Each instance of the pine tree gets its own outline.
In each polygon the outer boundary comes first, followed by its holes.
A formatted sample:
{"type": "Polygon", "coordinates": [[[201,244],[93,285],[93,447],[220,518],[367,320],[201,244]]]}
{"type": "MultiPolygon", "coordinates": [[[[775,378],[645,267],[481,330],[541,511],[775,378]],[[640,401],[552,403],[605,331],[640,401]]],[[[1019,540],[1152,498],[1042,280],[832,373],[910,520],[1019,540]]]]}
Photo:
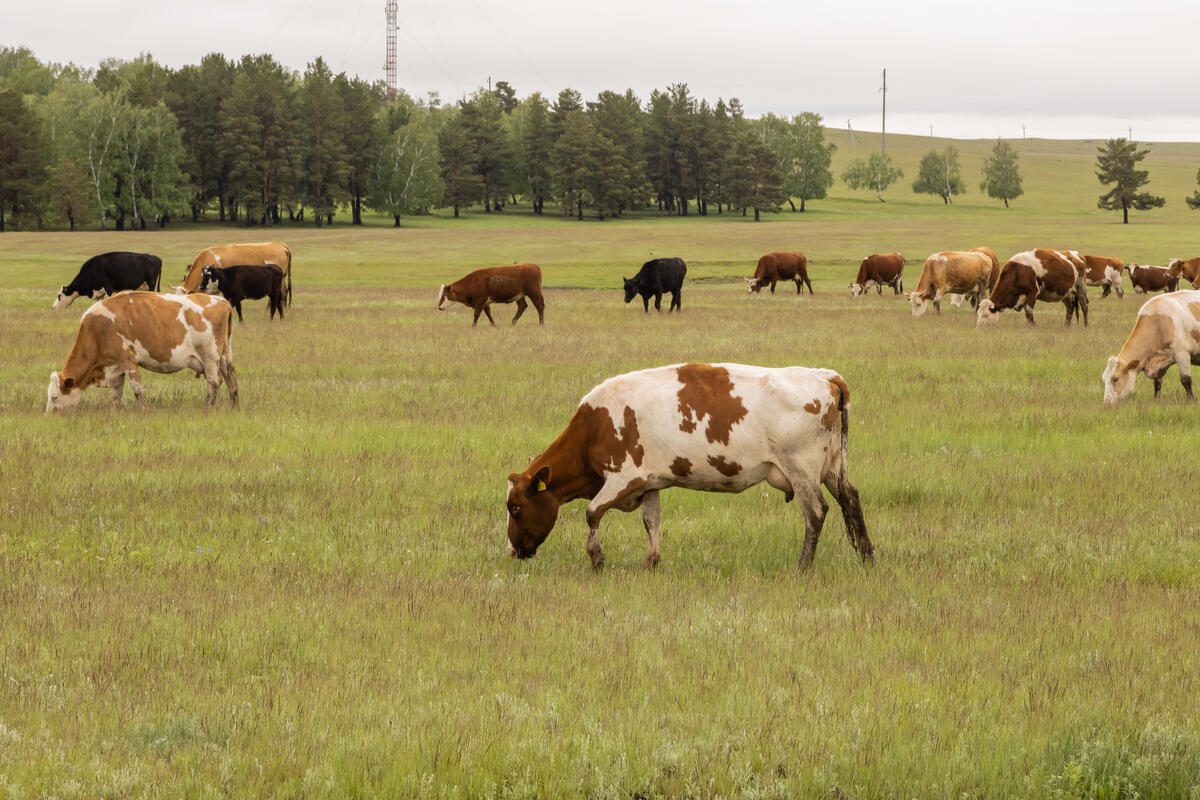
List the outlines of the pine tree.
{"type": "Polygon", "coordinates": [[[958,149],[948,145],[942,152],[931,150],[923,156],[919,164],[918,175],[912,186],[914,192],[935,195],[943,199],[944,204],[951,204],[954,195],[964,193],[965,189],[962,180],[958,149]]]}
{"type": "Polygon", "coordinates": [[[20,94],[12,90],[0,90],[0,232],[5,231],[5,212],[7,208],[15,216],[24,208],[32,208],[37,192],[42,182],[45,169],[45,146],[40,125],[20,94]]]}
{"type": "MultiPolygon", "coordinates": [[[[1200,190],[1197,190],[1190,196],[1184,199],[1189,208],[1196,210],[1200,210],[1200,190]]],[[[1197,171],[1197,183],[1200,183],[1200,170],[1197,171]]]]}
{"type": "Polygon", "coordinates": [[[452,117],[445,122],[440,130],[438,142],[441,159],[441,174],[444,184],[444,202],[452,206],[454,218],[460,217],[460,209],[470,205],[479,198],[483,184],[475,169],[475,161],[467,128],[461,112],[455,112],[452,117]]]}
{"type": "Polygon", "coordinates": [[[1007,142],[998,138],[990,156],[985,160],[982,171],[984,178],[979,188],[993,198],[1003,200],[1005,208],[1009,208],[1009,201],[1023,195],[1022,181],[1019,170],[1017,151],[1007,142]]]}
{"type": "Polygon", "coordinates": [[[493,92],[479,91],[468,100],[459,103],[459,116],[469,141],[475,170],[480,179],[485,212],[501,211],[508,193],[507,175],[512,159],[502,120],[503,113],[499,101],[493,92]]]}
{"type": "Polygon", "coordinates": [[[523,169],[525,184],[534,213],[540,216],[543,212],[544,204],[551,192],[551,170],[554,142],[551,125],[550,106],[540,93],[534,93],[521,103],[518,113],[521,119],[521,162],[523,169]]]}
{"type": "Polygon", "coordinates": [[[303,165],[302,180],[302,196],[313,211],[315,224],[319,226],[325,221],[331,218],[338,205],[347,195],[345,187],[350,169],[346,148],[346,111],[343,99],[334,83],[334,76],[322,58],[318,57],[306,70],[299,92],[299,108],[303,123],[300,128],[303,165]]]}
{"type": "Polygon", "coordinates": [[[889,155],[874,153],[867,159],[857,159],[846,167],[841,176],[842,180],[851,189],[867,189],[873,191],[880,202],[884,202],[882,193],[895,182],[903,177],[903,170],[894,166],[889,155]]]}
{"type": "Polygon", "coordinates": [[[597,146],[597,135],[591,122],[583,111],[576,111],[567,115],[562,122],[562,133],[554,145],[552,173],[556,189],[556,195],[562,200],[564,213],[575,212],[577,219],[582,220],[584,205],[591,205],[593,198],[590,190],[594,187],[595,157],[597,146]]]}
{"type": "Polygon", "coordinates": [[[358,78],[349,79],[341,73],[334,82],[342,101],[344,118],[343,139],[347,166],[345,190],[351,205],[351,221],[353,225],[362,225],[362,209],[370,190],[370,181],[373,170],[380,156],[381,143],[379,126],[375,122],[375,115],[382,102],[380,89],[358,78]]]}
{"type": "Polygon", "coordinates": [[[1136,144],[1124,138],[1108,139],[1106,144],[1098,149],[1097,168],[1097,178],[1103,185],[1114,184],[1113,188],[1099,197],[1098,207],[1105,210],[1123,210],[1123,224],[1128,224],[1128,209],[1146,210],[1161,207],[1165,204],[1165,198],[1137,191],[1149,182],[1148,171],[1136,169],[1136,165],[1150,153],[1149,149],[1138,150],[1136,144]]]}
{"type": "Polygon", "coordinates": [[[775,153],[747,123],[743,123],[744,127],[736,134],[730,168],[730,189],[731,201],[744,210],[753,208],[754,212],[754,221],[758,223],[762,211],[777,213],[780,205],[784,202],[783,183],[775,153]]]}

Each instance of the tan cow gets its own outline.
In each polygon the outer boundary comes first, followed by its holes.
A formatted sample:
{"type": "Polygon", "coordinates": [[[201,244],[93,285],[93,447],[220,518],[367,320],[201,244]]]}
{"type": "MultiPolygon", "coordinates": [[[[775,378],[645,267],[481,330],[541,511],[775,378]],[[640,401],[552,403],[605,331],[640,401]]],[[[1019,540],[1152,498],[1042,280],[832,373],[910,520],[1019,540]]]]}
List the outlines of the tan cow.
{"type": "Polygon", "coordinates": [[[1123,297],[1124,293],[1121,276],[1126,269],[1125,263],[1120,259],[1113,257],[1084,255],[1074,250],[1062,250],[1061,253],[1078,266],[1084,269],[1085,281],[1088,286],[1102,287],[1102,297],[1107,297],[1114,289],[1119,299],[1123,297]]]}
{"type": "Polygon", "coordinates": [[[1177,290],[1181,272],[1166,267],[1131,263],[1128,268],[1130,280],[1136,293],[1143,294],[1160,291],[1173,292],[1177,290]]]}
{"type": "Polygon", "coordinates": [[[1023,310],[1029,324],[1034,324],[1033,309],[1038,300],[1049,302],[1063,302],[1066,308],[1066,324],[1071,324],[1073,315],[1078,316],[1081,311],[1084,326],[1088,325],[1088,303],[1082,260],[1077,261],[1057,250],[1038,249],[1015,254],[1002,268],[1000,278],[987,299],[980,302],[977,314],[977,326],[981,327],[996,323],[1000,312],[1006,309],[1023,310]]]}
{"type": "Polygon", "coordinates": [[[281,242],[230,244],[210,247],[200,251],[189,266],[182,285],[176,288],[177,293],[188,293],[197,292],[201,287],[203,270],[210,265],[219,269],[231,266],[260,266],[270,264],[277,265],[283,272],[286,285],[285,300],[290,306],[292,293],[292,253],[289,247],[281,242]]]}
{"type": "Polygon", "coordinates": [[[458,302],[472,308],[474,313],[472,326],[476,326],[481,313],[485,314],[494,328],[495,322],[489,310],[492,303],[517,303],[517,311],[512,321],[514,325],[526,310],[528,301],[532,302],[539,317],[539,324],[544,324],[544,311],[545,305],[541,287],[542,275],[539,265],[527,263],[515,265],[483,268],[474,271],[453,283],[440,286],[437,310],[445,311],[447,302],[458,302]]]}
{"type": "Polygon", "coordinates": [[[1181,276],[1185,278],[1195,287],[1200,288],[1200,257],[1185,260],[1176,258],[1171,259],[1168,263],[1168,268],[1177,276],[1181,276]]]}
{"type": "Polygon", "coordinates": [[[977,306],[979,301],[986,293],[994,272],[993,261],[994,257],[980,249],[968,251],[943,251],[932,254],[925,260],[919,280],[917,290],[909,295],[913,315],[918,317],[924,314],[930,301],[939,315],[941,299],[948,294],[966,295],[971,301],[972,307],[977,306]]]}
{"type": "Polygon", "coordinates": [[[856,279],[850,286],[852,296],[863,296],[872,284],[877,288],[877,294],[882,294],[883,285],[892,286],[895,295],[903,293],[903,271],[906,261],[902,253],[894,252],[893,253],[869,255],[862,260],[856,279]]]}
{"type": "Polygon", "coordinates": [[[775,293],[776,283],[780,281],[792,280],[796,283],[797,294],[801,294],[805,284],[811,296],[813,289],[807,271],[807,258],[803,252],[773,252],[764,255],[758,260],[753,277],[744,279],[747,283],[749,293],[759,293],[763,287],[769,285],[772,294],[775,293]]]}
{"type": "Polygon", "coordinates": [[[1195,400],[1192,388],[1191,365],[1200,364],[1200,291],[1178,291],[1151,298],[1142,305],[1132,330],[1118,355],[1109,358],[1102,376],[1105,406],[1111,408],[1133,393],[1136,376],[1142,372],[1153,380],[1155,399],[1160,395],[1163,377],[1172,364],[1178,365],[1181,383],[1189,400],[1195,400]]]}
{"type": "Polygon", "coordinates": [[[674,487],[714,492],[740,492],[764,481],[798,504],[805,521],[805,536],[800,558],[801,569],[810,566],[828,507],[821,491],[822,484],[840,504],[850,542],[865,563],[873,554],[857,490],[847,476],[849,386],[837,372],[799,367],[769,368],[736,364],[690,364],[642,370],[608,379],[584,396],[565,430],[521,472],[510,475],[507,499],[509,554],[520,559],[532,557],[554,528],[561,505],[580,499],[588,500],[586,519],[589,529],[587,551],[595,568],[604,564],[604,554],[597,536],[601,519],[611,508],[629,512],[641,507],[650,546],[645,564],[652,569],[659,561],[659,491],[674,487]]]}
{"type": "Polygon", "coordinates": [[[68,409],[77,405],[88,386],[113,388],[113,404],[119,407],[127,378],[142,409],[147,408],[139,367],[164,374],[189,369],[206,378],[208,389],[206,404],[213,405],[222,380],[226,383],[232,405],[238,405],[237,380],[232,358],[232,308],[225,299],[204,294],[184,295],[129,291],[121,292],[92,305],[82,316],[75,342],[62,371],[51,372],[46,412],[68,409]]]}

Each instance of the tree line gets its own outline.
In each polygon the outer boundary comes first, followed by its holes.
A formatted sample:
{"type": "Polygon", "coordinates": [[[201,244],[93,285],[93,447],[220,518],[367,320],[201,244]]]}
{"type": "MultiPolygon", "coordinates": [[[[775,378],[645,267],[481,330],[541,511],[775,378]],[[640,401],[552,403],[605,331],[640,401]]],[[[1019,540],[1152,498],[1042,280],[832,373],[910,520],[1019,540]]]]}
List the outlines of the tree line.
{"type": "MultiPolygon", "coordinates": [[[[143,229],[182,217],[254,225],[305,222],[323,226],[343,212],[360,225],[366,208],[390,215],[397,227],[406,216],[477,207],[493,214],[523,200],[538,215],[549,213],[604,219],[647,208],[678,216],[776,213],[786,206],[803,213],[809,201],[824,199],[833,182],[831,165],[836,146],[826,141],[820,114],[747,118],[737,98],[709,100],[695,97],[684,82],[653,91],[645,102],[632,92],[603,91],[593,101],[568,88],[549,98],[536,92],[523,98],[504,80],[454,102],[386,93],[382,85],[335,72],[319,57],[301,73],[285,68],[269,55],[247,55],[236,61],[216,53],[174,70],[145,55],[131,61],[107,60],[94,70],[41,62],[25,48],[0,48],[0,228],[56,226],[143,229]]],[[[966,190],[956,147],[946,147],[923,156],[912,190],[940,196],[947,205],[966,190]]],[[[1007,204],[1023,194],[1017,154],[1009,143],[999,140],[983,168],[981,190],[1007,204]]],[[[878,199],[904,174],[887,155],[877,153],[849,164],[840,177],[852,189],[872,191],[878,199]]],[[[1136,185],[1112,195],[1118,207],[1153,207],[1136,185]]],[[[1127,160],[1145,153],[1120,153],[1121,188],[1139,176],[1127,160]]]]}

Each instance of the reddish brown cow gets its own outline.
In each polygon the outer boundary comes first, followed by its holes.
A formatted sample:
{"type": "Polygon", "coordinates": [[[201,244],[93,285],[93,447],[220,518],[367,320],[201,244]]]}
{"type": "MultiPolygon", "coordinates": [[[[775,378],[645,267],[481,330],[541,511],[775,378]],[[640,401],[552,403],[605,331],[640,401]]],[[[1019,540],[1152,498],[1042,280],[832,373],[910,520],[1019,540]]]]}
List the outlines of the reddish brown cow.
{"type": "Polygon", "coordinates": [[[1159,266],[1129,264],[1130,281],[1135,291],[1140,294],[1161,291],[1175,292],[1178,287],[1180,272],[1159,266]]]}
{"type": "Polygon", "coordinates": [[[758,293],[763,286],[770,285],[771,294],[775,294],[776,282],[786,280],[795,280],[798,294],[802,293],[803,286],[807,285],[809,292],[813,294],[812,285],[807,274],[807,257],[801,252],[774,252],[764,255],[758,260],[754,277],[745,279],[750,293],[758,293]]]}
{"type": "Polygon", "coordinates": [[[896,295],[903,292],[903,269],[906,263],[903,255],[897,252],[885,254],[875,254],[864,258],[860,265],[857,277],[850,287],[853,296],[862,296],[873,282],[877,290],[877,294],[881,294],[883,285],[890,285],[896,295]]]}
{"type": "Polygon", "coordinates": [[[1039,249],[1015,254],[1002,268],[999,280],[988,298],[979,304],[977,315],[977,327],[996,323],[1000,311],[1005,309],[1024,310],[1028,323],[1034,325],[1033,308],[1038,299],[1049,302],[1063,302],[1066,308],[1066,324],[1070,326],[1073,315],[1082,312],[1083,324],[1088,325],[1088,303],[1082,266],[1059,251],[1047,249],[1039,249]]]}
{"type": "Polygon", "coordinates": [[[540,268],[537,264],[524,263],[516,265],[484,268],[476,270],[455,282],[440,287],[438,310],[445,310],[447,301],[458,302],[473,308],[473,327],[477,324],[480,314],[485,313],[491,325],[496,326],[489,307],[493,303],[517,303],[517,311],[512,321],[514,325],[527,308],[527,300],[533,304],[539,316],[539,324],[544,324],[544,300],[541,287],[542,277],[540,268]]]}
{"type": "Polygon", "coordinates": [[[1200,257],[1185,260],[1176,258],[1169,260],[1168,267],[1175,275],[1184,277],[1195,287],[1200,288],[1200,257]]]}

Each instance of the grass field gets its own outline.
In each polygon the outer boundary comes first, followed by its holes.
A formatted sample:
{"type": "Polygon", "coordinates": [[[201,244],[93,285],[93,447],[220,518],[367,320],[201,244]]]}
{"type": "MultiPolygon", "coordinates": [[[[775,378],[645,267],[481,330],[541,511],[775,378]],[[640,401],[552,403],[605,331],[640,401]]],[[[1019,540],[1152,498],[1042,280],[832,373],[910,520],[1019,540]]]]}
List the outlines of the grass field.
{"type": "MultiPolygon", "coordinates": [[[[1200,480],[1200,408],[1186,405],[1174,371],[1157,403],[1144,380],[1126,406],[1104,412],[1099,374],[1130,328],[1140,299],[1093,298],[1091,328],[1061,328],[1061,306],[1039,307],[1037,328],[1006,312],[996,330],[978,332],[965,309],[913,320],[902,297],[851,299],[845,287],[866,252],[902,249],[912,286],[929,250],[989,244],[1005,255],[1030,246],[1067,246],[1151,263],[1200,254],[1200,218],[1183,209],[1200,146],[1159,147],[1151,171],[1170,204],[1127,225],[1095,209],[1090,144],[1026,144],[1027,198],[1007,212],[975,192],[953,207],[897,189],[887,204],[842,192],[804,215],[785,213],[766,221],[637,219],[585,224],[513,214],[413,220],[410,228],[281,229],[295,252],[296,298],[285,322],[270,324],[257,302],[234,334],[243,408],[204,411],[202,383],[180,375],[147,377],[151,413],[108,411],[106,391],[91,390],[76,414],[43,416],[48,373],[62,366],[84,304],[51,314],[54,293],[87,255],[114,248],[161,253],[170,282],[203,244],[264,234],[196,225],[165,233],[0,234],[0,798],[38,797],[1197,797],[1200,793],[1200,535],[1192,495],[1200,480]],[[665,492],[663,562],[656,574],[641,569],[646,539],[637,515],[609,514],[602,531],[609,565],[597,575],[588,567],[582,504],[571,505],[535,559],[516,563],[505,556],[504,479],[550,442],[594,383],[619,372],[689,359],[838,368],[852,388],[850,464],[878,555],[873,570],[858,566],[837,513],[830,515],[812,572],[797,574],[802,516],[762,486],[737,496],[665,492]],[[476,265],[537,260],[547,282],[547,325],[470,329],[468,312],[435,313],[436,286],[476,265]],[[682,315],[650,316],[620,302],[619,281],[650,254],[684,256],[690,268],[682,315]],[[740,281],[760,252],[784,247],[809,253],[817,296],[747,296],[740,281]]],[[[889,136],[908,171],[928,141],[889,136]]],[[[988,143],[961,143],[970,160],[988,143]]]]}

